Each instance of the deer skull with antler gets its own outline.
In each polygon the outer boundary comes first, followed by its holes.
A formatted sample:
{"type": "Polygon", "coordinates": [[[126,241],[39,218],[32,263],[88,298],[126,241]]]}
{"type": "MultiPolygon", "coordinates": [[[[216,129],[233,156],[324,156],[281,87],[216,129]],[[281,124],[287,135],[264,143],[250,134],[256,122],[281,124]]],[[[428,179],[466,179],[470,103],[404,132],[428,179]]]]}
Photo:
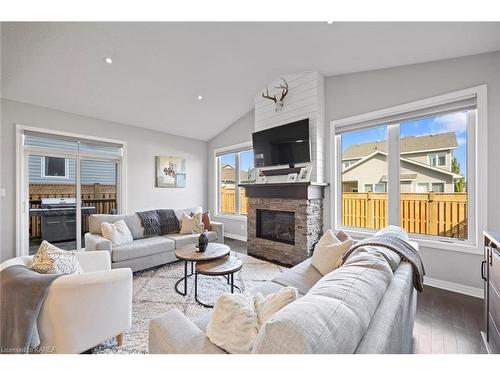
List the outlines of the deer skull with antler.
{"type": "Polygon", "coordinates": [[[267,87],[266,89],[266,93],[262,92],[262,97],[271,100],[275,103],[276,107],[275,110],[277,113],[278,109],[282,109],[284,104],[284,99],[288,93],[288,84],[284,78],[280,78],[283,82],[284,83],[279,85],[274,88],[277,89],[281,90],[280,98],[278,99],[275,93],[272,97],[269,93],[269,89],[267,87]]]}

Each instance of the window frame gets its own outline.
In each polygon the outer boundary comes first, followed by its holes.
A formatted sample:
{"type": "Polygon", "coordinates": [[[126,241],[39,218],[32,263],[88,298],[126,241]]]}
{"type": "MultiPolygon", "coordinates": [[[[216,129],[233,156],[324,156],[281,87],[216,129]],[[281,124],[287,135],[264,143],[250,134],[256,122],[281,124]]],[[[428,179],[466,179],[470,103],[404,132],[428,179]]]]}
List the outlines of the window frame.
{"type": "Polygon", "coordinates": [[[440,153],[429,153],[428,155],[429,165],[433,167],[446,167],[447,163],[447,160],[446,153],[442,152],[440,153]],[[440,165],[439,162],[440,157],[444,156],[444,164],[440,165]],[[433,162],[433,159],[435,158],[436,163],[434,166],[433,162]]]}
{"type": "Polygon", "coordinates": [[[213,153],[215,170],[215,178],[214,207],[215,217],[225,218],[229,218],[243,221],[247,221],[247,215],[241,213],[240,185],[240,153],[246,151],[252,150],[253,152],[252,141],[231,146],[215,149],[213,153]],[[220,157],[229,154],[235,154],[235,214],[231,213],[221,212],[221,200],[220,196],[221,186],[220,172],[221,170],[220,157]]]}
{"type": "MultiPolygon", "coordinates": [[[[388,122],[383,119],[403,117],[408,113],[422,113],[435,107],[452,105],[475,98],[475,111],[467,111],[468,158],[467,162],[469,199],[468,204],[468,222],[469,234],[467,240],[460,240],[451,238],[409,233],[410,238],[423,247],[477,254],[482,254],[480,231],[487,227],[487,202],[478,198],[487,194],[487,84],[465,89],[367,113],[333,121],[330,122],[330,144],[332,148],[330,155],[330,170],[332,182],[332,195],[330,217],[332,228],[345,231],[355,238],[366,238],[373,234],[374,230],[363,228],[346,228],[341,225],[341,173],[341,136],[336,129],[343,129],[354,130],[384,124],[388,125],[388,154],[399,156],[395,158],[388,157],[388,175],[399,178],[389,178],[388,184],[388,207],[389,217],[388,224],[399,225],[400,215],[399,208],[400,194],[399,179],[400,173],[400,133],[399,124],[404,120],[388,122]]],[[[429,116],[438,115],[429,113],[429,116]]]]}
{"type": "Polygon", "coordinates": [[[46,156],[42,156],[41,159],[41,178],[44,179],[54,179],[65,180],[69,179],[69,160],[68,158],[56,157],[46,156]],[[47,158],[55,158],[64,159],[65,161],[65,172],[64,176],[57,176],[47,175],[46,172],[46,166],[47,158]]]}

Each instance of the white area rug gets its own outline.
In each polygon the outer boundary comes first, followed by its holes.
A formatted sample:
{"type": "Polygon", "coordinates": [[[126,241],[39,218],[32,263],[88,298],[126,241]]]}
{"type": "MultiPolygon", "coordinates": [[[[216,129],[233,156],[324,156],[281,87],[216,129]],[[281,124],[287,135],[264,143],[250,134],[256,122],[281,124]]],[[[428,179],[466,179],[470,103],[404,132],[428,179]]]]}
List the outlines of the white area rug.
{"type": "MultiPolygon", "coordinates": [[[[117,353],[128,354],[148,352],[148,336],[149,320],[173,308],[180,309],[189,319],[195,319],[211,310],[196,303],[194,299],[194,276],[188,279],[188,296],[182,296],[175,292],[174,287],[177,280],[184,275],[184,262],[176,262],[170,264],[135,273],[133,279],[133,313],[131,330],[125,333],[124,345],[120,347],[116,346],[116,340],[113,338],[93,349],[92,353],[117,353]]],[[[242,258],[243,266],[241,270],[235,274],[234,283],[244,291],[250,291],[260,283],[271,280],[286,268],[245,255],[233,252],[232,254],[242,258]]],[[[204,302],[213,303],[220,294],[231,291],[227,281],[222,277],[210,277],[199,275],[198,282],[198,298],[204,302]]],[[[178,288],[183,290],[183,283],[178,288]]]]}

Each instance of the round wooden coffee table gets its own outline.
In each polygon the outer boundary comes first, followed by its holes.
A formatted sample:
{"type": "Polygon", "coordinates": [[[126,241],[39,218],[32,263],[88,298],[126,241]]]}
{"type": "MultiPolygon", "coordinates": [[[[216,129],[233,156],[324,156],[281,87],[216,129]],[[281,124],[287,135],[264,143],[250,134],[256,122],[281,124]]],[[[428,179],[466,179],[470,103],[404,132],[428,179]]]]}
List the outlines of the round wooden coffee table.
{"type": "Polygon", "coordinates": [[[197,246],[192,245],[176,249],[175,254],[177,258],[184,261],[184,276],[175,283],[175,291],[183,296],[187,295],[187,278],[193,275],[193,264],[197,262],[202,262],[211,261],[228,256],[230,253],[230,248],[226,245],[218,243],[209,243],[206,248],[205,252],[199,252],[197,246]],[[182,281],[184,284],[184,292],[181,292],[178,288],[178,286],[182,281]],[[191,273],[188,275],[188,262],[191,262],[191,273]]]}
{"type": "Polygon", "coordinates": [[[214,304],[210,304],[200,301],[198,298],[198,274],[209,276],[225,276],[231,287],[231,293],[234,293],[235,288],[240,289],[238,286],[234,285],[234,273],[238,271],[242,268],[242,260],[235,256],[230,255],[220,259],[195,264],[195,300],[203,306],[212,308],[214,304]]]}

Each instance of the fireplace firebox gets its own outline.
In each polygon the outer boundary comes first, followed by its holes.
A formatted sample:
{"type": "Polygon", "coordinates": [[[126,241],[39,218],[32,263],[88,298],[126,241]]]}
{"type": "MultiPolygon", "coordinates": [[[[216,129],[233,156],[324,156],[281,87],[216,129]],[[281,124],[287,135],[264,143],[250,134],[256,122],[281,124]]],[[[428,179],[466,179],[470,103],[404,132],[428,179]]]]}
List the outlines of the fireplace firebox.
{"type": "Polygon", "coordinates": [[[273,241],[294,245],[295,243],[295,212],[261,209],[256,209],[256,237],[273,241]]]}

